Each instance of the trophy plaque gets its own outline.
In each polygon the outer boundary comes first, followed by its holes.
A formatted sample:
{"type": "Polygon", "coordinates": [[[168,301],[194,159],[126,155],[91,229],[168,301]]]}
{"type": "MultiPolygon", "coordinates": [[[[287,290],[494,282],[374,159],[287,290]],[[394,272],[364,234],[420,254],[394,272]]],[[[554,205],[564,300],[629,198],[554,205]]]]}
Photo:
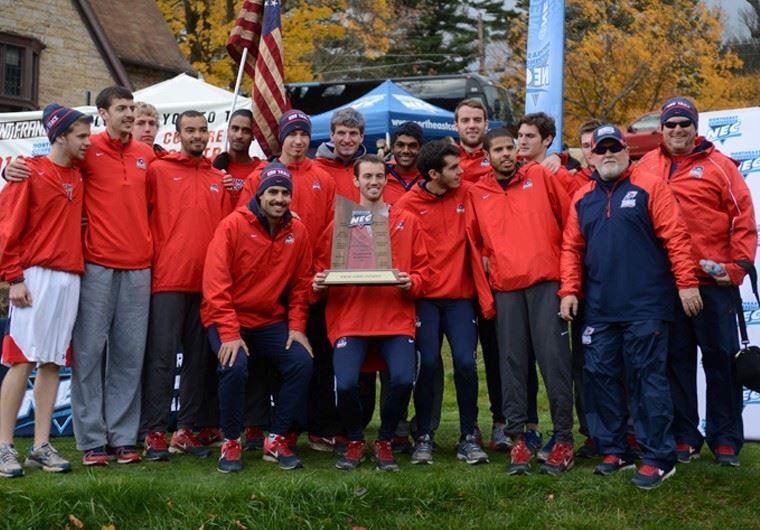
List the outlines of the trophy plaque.
{"type": "Polygon", "coordinates": [[[331,268],[326,271],[325,285],[394,285],[399,283],[398,272],[392,266],[388,215],[371,211],[364,207],[338,195],[336,202],[331,261],[331,268]]]}

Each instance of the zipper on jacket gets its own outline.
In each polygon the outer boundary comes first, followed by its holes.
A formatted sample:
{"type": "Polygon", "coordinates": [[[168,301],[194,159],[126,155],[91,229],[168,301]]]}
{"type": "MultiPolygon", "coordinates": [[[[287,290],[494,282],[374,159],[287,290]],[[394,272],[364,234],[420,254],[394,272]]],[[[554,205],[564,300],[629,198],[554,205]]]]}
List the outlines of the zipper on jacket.
{"type": "Polygon", "coordinates": [[[617,180],[610,189],[609,191],[606,191],[608,200],[607,199],[606,218],[610,218],[611,216],[611,200],[615,190],[618,184],[617,180]]]}

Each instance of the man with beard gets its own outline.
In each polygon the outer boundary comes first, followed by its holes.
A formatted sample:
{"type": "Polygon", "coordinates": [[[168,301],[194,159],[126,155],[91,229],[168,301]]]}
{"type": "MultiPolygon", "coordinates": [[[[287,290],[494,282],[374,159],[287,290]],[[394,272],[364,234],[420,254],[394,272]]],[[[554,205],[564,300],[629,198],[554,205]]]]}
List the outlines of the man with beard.
{"type": "Polygon", "coordinates": [[[389,204],[394,204],[420,180],[421,176],[417,168],[417,157],[423,142],[423,132],[421,127],[413,122],[405,122],[393,131],[391,138],[391,151],[393,155],[393,161],[385,165],[388,178],[384,193],[384,200],[389,204]]]}
{"type": "Polygon", "coordinates": [[[654,489],[675,472],[676,448],[671,428],[673,415],[667,377],[667,364],[669,324],[674,314],[673,299],[677,287],[683,311],[691,318],[701,312],[702,303],[692,262],[690,240],[676,203],[666,184],[659,176],[640,167],[630,169],[628,150],[620,130],[611,125],[603,125],[594,131],[592,160],[596,169],[592,180],[576,194],[566,225],[561,254],[561,316],[570,322],[577,313],[579,297],[585,298],[586,323],[584,327],[586,412],[590,430],[604,459],[595,469],[596,474],[609,475],[634,466],[626,439],[628,407],[626,401],[630,401],[636,439],[641,441],[643,463],[631,481],[641,489],[654,489]]]}
{"type": "Polygon", "coordinates": [[[330,175],[335,182],[337,194],[345,197],[355,202],[359,202],[359,193],[354,185],[353,166],[354,162],[366,153],[366,149],[363,145],[364,138],[365,120],[362,114],[351,107],[336,111],[332,116],[330,124],[330,142],[323,143],[318,147],[316,155],[316,164],[330,175]]]}
{"type": "Polygon", "coordinates": [[[669,186],[676,199],[692,240],[692,265],[698,277],[704,310],[695,318],[677,307],[669,348],[669,376],[675,416],[673,425],[679,462],[687,463],[698,456],[704,440],[719,463],[725,466],[739,466],[738,456],[744,440],[742,419],[743,393],[733,367],[733,357],[739,348],[736,325],[736,290],[754,263],[757,244],[757,232],[752,200],[748,187],[733,161],[718,151],[712,143],[697,135],[698,111],[688,98],[677,97],[669,100],[663,105],[660,118],[663,137],[662,145],[644,156],[638,164],[641,168],[659,175],[669,186]],[[707,386],[706,397],[706,437],[700,433],[696,390],[697,346],[701,352],[707,386]],[[718,264],[717,270],[704,270],[700,265],[701,260],[709,260],[718,264]]]}
{"type": "Polygon", "coordinates": [[[228,150],[216,156],[213,163],[214,167],[225,172],[224,182],[225,186],[237,204],[239,196],[247,178],[261,162],[258,158],[250,156],[250,148],[253,141],[253,134],[252,130],[253,114],[249,109],[238,109],[231,114],[228,124],[227,134],[228,150]]]}
{"type": "Polygon", "coordinates": [[[208,245],[220,220],[232,210],[232,200],[222,184],[223,175],[203,155],[209,140],[208,121],[199,111],[188,110],[180,114],[175,125],[181,142],[181,151],[168,153],[152,164],[148,172],[150,223],[154,247],[152,290],[148,339],[145,360],[142,393],[142,431],[146,432],[144,456],[149,460],[166,460],[171,452],[181,452],[206,458],[211,451],[200,443],[193,432],[203,397],[203,381],[209,355],[206,334],[200,319],[200,312],[203,265],[208,245]],[[167,448],[166,439],[176,368],[176,354],[180,345],[183,356],[180,378],[179,398],[180,406],[177,417],[177,428],[167,448]]]}
{"type": "Polygon", "coordinates": [[[486,134],[485,145],[494,171],[469,188],[466,209],[468,237],[473,247],[473,268],[482,312],[487,319],[495,313],[500,361],[504,413],[506,420],[505,433],[514,440],[509,474],[528,474],[533,452],[526,442],[526,427],[529,421],[528,389],[531,365],[538,361],[547,391],[556,442],[540,471],[554,475],[562,474],[573,466],[572,407],[572,360],[567,338],[567,328],[558,317],[559,257],[563,227],[570,199],[548,170],[536,163],[529,162],[518,169],[514,136],[506,129],[496,129],[486,134]]]}

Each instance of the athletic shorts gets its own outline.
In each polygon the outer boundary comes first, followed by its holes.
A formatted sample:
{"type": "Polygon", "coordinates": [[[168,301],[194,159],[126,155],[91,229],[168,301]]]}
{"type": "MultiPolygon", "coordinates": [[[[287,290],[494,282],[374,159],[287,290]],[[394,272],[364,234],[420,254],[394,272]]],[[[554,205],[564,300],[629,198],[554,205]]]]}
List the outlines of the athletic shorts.
{"type": "Polygon", "coordinates": [[[32,306],[21,308],[15,307],[11,304],[7,331],[3,341],[2,363],[7,366],[24,363],[33,363],[38,364],[53,363],[62,366],[71,366],[71,337],[77,314],[80,288],[80,275],[35,266],[24,270],[25,283],[31,294],[32,306]]]}

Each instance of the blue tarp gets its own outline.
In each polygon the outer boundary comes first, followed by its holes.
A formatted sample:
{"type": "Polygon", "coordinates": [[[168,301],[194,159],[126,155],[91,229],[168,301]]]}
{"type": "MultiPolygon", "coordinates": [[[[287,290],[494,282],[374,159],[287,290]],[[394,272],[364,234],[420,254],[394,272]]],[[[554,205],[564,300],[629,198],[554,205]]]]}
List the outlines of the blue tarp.
{"type": "Polygon", "coordinates": [[[337,110],[351,107],[362,113],[366,120],[365,143],[373,152],[376,138],[384,138],[404,121],[414,121],[422,127],[425,141],[448,136],[457,136],[454,127],[454,114],[416,97],[392,82],[388,80],[357,100],[327,112],[312,117],[312,144],[317,144],[329,140],[331,115],[337,110]]]}

